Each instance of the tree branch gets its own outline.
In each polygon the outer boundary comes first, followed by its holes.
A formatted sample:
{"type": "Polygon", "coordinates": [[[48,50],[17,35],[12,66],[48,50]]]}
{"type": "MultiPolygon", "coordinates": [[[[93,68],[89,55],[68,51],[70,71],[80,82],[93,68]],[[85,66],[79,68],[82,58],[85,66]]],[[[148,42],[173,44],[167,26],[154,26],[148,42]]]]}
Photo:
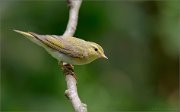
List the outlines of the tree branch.
{"type": "Polygon", "coordinates": [[[67,90],[65,92],[65,96],[70,100],[75,111],[76,112],[87,112],[87,108],[86,104],[83,104],[80,99],[78,95],[77,88],[76,83],[77,85],[77,82],[73,68],[73,66],[69,64],[65,63],[62,62],[61,65],[62,65],[62,69],[66,79],[67,85],[67,90]]]}
{"type": "Polygon", "coordinates": [[[64,32],[63,36],[73,36],[75,32],[78,20],[78,17],[79,9],[81,5],[82,0],[67,0],[68,4],[70,8],[69,19],[67,27],[65,33],[64,32]]]}
{"type": "MultiPolygon", "coordinates": [[[[72,65],[71,64],[67,64],[67,63],[62,62],[58,64],[62,66],[61,67],[65,76],[66,81],[67,85],[67,91],[66,89],[65,94],[69,100],[70,100],[75,111],[76,112],[87,112],[87,108],[86,104],[83,104],[80,99],[78,95],[77,88],[76,83],[77,85],[77,80],[76,80],[77,78],[74,72],[74,69],[72,65]]],[[[65,33],[64,32],[63,36],[73,36],[75,32],[78,20],[78,14],[79,10],[82,0],[67,0],[68,4],[70,8],[69,19],[67,27],[65,33]]]]}

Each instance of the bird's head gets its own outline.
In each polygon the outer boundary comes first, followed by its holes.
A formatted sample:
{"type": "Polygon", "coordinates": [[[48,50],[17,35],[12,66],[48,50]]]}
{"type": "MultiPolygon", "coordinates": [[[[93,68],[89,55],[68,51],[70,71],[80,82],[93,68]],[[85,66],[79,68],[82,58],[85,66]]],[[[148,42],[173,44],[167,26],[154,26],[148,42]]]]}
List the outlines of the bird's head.
{"type": "Polygon", "coordinates": [[[90,46],[89,51],[90,56],[92,56],[97,59],[98,58],[103,58],[108,59],[106,55],[105,56],[104,51],[102,47],[96,43],[92,42],[89,42],[90,46]]]}

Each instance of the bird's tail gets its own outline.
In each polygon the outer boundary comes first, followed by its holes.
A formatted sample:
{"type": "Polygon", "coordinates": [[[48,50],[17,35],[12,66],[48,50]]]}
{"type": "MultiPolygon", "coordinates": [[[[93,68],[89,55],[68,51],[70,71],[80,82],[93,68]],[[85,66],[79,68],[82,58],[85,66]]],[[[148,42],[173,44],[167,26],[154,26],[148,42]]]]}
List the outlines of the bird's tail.
{"type": "Polygon", "coordinates": [[[23,35],[28,38],[34,38],[34,36],[27,32],[22,31],[18,30],[14,30],[14,31],[23,35]]]}
{"type": "MultiPolygon", "coordinates": [[[[16,32],[21,34],[35,43],[41,46],[41,42],[30,32],[26,32],[18,30],[13,30],[16,32]]],[[[34,32],[34,34],[35,34],[35,33],[34,32]]]]}

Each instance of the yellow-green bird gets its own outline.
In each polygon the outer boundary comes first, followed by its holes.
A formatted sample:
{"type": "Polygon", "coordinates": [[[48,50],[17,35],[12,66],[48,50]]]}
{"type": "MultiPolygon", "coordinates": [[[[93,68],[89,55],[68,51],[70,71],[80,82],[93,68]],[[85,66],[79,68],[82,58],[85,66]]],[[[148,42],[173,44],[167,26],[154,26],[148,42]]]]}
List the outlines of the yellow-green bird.
{"type": "Polygon", "coordinates": [[[39,45],[43,47],[55,58],[59,61],[62,61],[71,64],[76,65],[80,65],[87,64],[99,58],[104,58],[108,59],[105,55],[102,47],[99,45],[93,42],[85,41],[85,40],[74,37],[68,37],[53,35],[41,35],[31,32],[25,32],[17,30],[14,30],[14,31],[23,35],[32,41],[39,45]]]}

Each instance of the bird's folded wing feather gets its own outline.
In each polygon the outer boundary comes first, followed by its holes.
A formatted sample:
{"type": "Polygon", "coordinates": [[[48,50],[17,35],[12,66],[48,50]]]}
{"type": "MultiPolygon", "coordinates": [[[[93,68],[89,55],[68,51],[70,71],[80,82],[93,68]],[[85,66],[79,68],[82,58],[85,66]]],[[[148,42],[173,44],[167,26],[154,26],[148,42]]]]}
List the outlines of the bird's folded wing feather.
{"type": "Polygon", "coordinates": [[[84,54],[83,48],[78,46],[74,43],[70,41],[68,41],[63,38],[51,35],[40,35],[30,32],[28,32],[32,35],[37,39],[49,47],[59,52],[74,58],[82,58],[84,57],[83,52],[84,54]]]}

